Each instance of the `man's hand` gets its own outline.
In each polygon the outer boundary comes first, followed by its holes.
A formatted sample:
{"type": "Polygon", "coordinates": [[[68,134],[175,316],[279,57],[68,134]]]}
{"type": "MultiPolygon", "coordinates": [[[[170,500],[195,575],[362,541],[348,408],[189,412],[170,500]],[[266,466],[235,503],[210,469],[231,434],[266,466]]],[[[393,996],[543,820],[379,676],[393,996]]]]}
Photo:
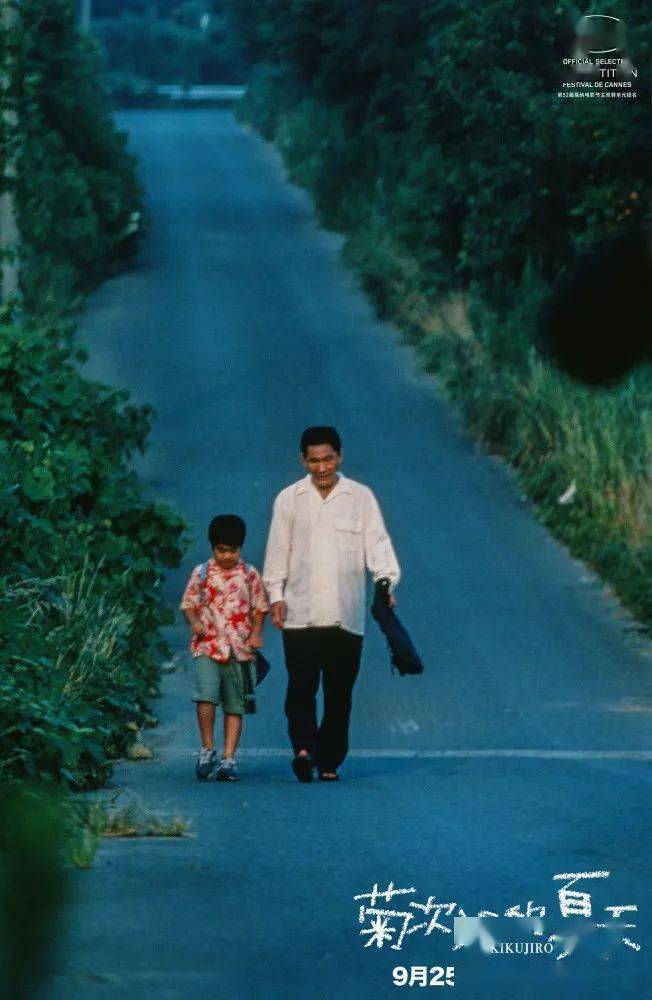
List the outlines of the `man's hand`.
{"type": "Polygon", "coordinates": [[[272,620],[275,627],[282,630],[283,629],[287,614],[287,605],[285,601],[282,600],[272,603],[271,608],[272,620]]]}
{"type": "Polygon", "coordinates": [[[261,633],[255,630],[250,633],[248,640],[248,644],[251,649],[258,649],[262,648],[263,643],[261,633]]]}
{"type": "Polygon", "coordinates": [[[390,579],[387,577],[382,577],[375,581],[377,586],[381,585],[386,594],[387,599],[387,603],[390,608],[394,608],[396,605],[396,600],[393,594],[389,589],[390,585],[390,579]]]}

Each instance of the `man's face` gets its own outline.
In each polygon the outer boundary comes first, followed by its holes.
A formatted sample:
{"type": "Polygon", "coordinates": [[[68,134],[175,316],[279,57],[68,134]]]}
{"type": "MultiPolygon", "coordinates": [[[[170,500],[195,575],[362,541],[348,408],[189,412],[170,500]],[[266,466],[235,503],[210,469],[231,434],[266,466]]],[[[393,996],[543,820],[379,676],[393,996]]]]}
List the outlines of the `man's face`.
{"type": "Polygon", "coordinates": [[[314,485],[320,490],[327,490],[333,487],[337,479],[337,475],[342,459],[342,453],[335,451],[331,445],[310,445],[302,459],[303,464],[310,474],[314,485]]]}
{"type": "Polygon", "coordinates": [[[214,558],[217,564],[221,569],[228,570],[234,568],[237,564],[240,557],[240,546],[229,546],[222,543],[219,543],[213,547],[213,552],[214,558]]]}

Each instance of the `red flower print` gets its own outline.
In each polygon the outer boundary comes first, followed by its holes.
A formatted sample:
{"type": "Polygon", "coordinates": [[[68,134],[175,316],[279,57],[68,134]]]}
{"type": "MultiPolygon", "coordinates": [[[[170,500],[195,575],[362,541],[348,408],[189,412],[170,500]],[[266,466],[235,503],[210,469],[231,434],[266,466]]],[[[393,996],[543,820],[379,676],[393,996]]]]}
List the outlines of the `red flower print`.
{"type": "Polygon", "coordinates": [[[247,610],[244,611],[232,613],[229,619],[229,623],[233,628],[237,629],[241,625],[246,624],[248,617],[247,610]]]}
{"type": "Polygon", "coordinates": [[[246,641],[251,620],[251,614],[254,609],[266,612],[269,607],[259,573],[252,568],[248,573],[246,563],[241,562],[231,571],[223,572],[211,558],[207,564],[204,584],[200,585],[200,565],[194,569],[181,602],[182,608],[193,608],[200,611],[204,632],[199,636],[193,636],[191,640],[191,650],[194,655],[207,655],[219,662],[226,662],[232,654],[239,660],[251,659],[251,650],[246,641]]]}

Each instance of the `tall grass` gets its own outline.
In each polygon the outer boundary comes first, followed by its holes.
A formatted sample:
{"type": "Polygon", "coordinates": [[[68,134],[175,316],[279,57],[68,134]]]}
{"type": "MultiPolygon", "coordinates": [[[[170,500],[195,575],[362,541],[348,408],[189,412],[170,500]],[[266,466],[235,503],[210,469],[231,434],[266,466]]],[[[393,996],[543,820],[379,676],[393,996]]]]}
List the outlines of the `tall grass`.
{"type": "MultiPolygon", "coordinates": [[[[434,371],[462,411],[468,427],[489,450],[502,455],[519,471],[524,490],[535,503],[537,516],[576,555],[601,574],[649,633],[652,623],[652,372],[649,367],[639,369],[616,387],[599,391],[579,385],[543,361],[531,346],[512,364],[496,357],[495,318],[489,310],[469,309],[457,302],[457,324],[437,314],[438,322],[424,323],[417,351],[425,368],[434,371]]],[[[502,323],[512,334],[514,322],[526,326],[512,335],[511,343],[530,340],[532,319],[521,316],[502,323]]]]}
{"type": "Polygon", "coordinates": [[[6,638],[6,665],[0,684],[3,709],[0,725],[0,779],[33,776],[70,783],[80,788],[98,785],[111,771],[111,759],[124,752],[133,738],[133,728],[150,721],[145,700],[155,692],[155,679],[134,669],[129,656],[129,639],[137,623],[120,602],[111,602],[101,584],[102,562],[93,566],[88,558],[80,569],[45,579],[33,578],[9,582],[0,596],[0,615],[12,634],[6,638]]]}

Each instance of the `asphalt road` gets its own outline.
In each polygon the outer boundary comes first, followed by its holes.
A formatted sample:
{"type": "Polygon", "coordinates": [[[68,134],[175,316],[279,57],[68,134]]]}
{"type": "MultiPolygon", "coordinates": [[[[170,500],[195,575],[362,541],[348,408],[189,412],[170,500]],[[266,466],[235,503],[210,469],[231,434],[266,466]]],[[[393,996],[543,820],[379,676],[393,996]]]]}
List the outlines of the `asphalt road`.
{"type": "MultiPolygon", "coordinates": [[[[283,713],[284,673],[279,638],[268,626],[266,648],[274,669],[260,692],[258,716],[247,719],[238,785],[199,784],[192,777],[196,739],[187,672],[169,674],[151,739],[155,762],[119,766],[115,777],[149,806],[187,815],[197,836],[180,840],[108,842],[92,871],[75,874],[77,900],[45,994],[49,998],[103,997],[183,1000],[201,995],[228,1000],[388,997],[424,988],[392,985],[395,966],[455,966],[455,986],[426,988],[460,997],[643,997],[650,974],[651,660],[616,605],[587,570],[545,534],[503,464],[484,455],[459,429],[457,419],[390,326],[381,323],[338,256],[341,237],[318,229],[308,195],[287,183],[277,154],[223,110],[125,112],[118,117],[139,157],[154,224],[136,268],[99,288],[81,318],[81,336],[91,349],[88,374],[127,388],[158,410],[149,453],[138,462],[154,494],[180,509],[197,538],[183,568],[168,578],[167,597],[176,604],[188,569],[207,555],[203,535],[212,514],[233,509],[249,522],[246,558],[260,567],[272,498],[280,488],[301,476],[297,438],[308,423],[336,423],[344,439],[344,473],[372,486],[382,505],[404,572],[397,605],[427,665],[420,678],[391,676],[383,644],[370,619],[352,717],[352,749],[339,786],[299,785],[291,776],[283,713]],[[484,955],[476,948],[452,951],[453,916],[534,903],[546,906],[545,935],[563,929],[554,874],[606,870],[610,877],[572,887],[592,892],[592,921],[609,920],[604,906],[636,904],[607,962],[590,937],[567,960],[548,955],[484,955]],[[376,906],[401,911],[430,897],[458,908],[397,944],[403,917],[388,918],[391,936],[378,948],[354,896],[389,884],[416,891],[376,906]]],[[[184,662],[185,628],[169,630],[179,665],[184,662]]]]}

